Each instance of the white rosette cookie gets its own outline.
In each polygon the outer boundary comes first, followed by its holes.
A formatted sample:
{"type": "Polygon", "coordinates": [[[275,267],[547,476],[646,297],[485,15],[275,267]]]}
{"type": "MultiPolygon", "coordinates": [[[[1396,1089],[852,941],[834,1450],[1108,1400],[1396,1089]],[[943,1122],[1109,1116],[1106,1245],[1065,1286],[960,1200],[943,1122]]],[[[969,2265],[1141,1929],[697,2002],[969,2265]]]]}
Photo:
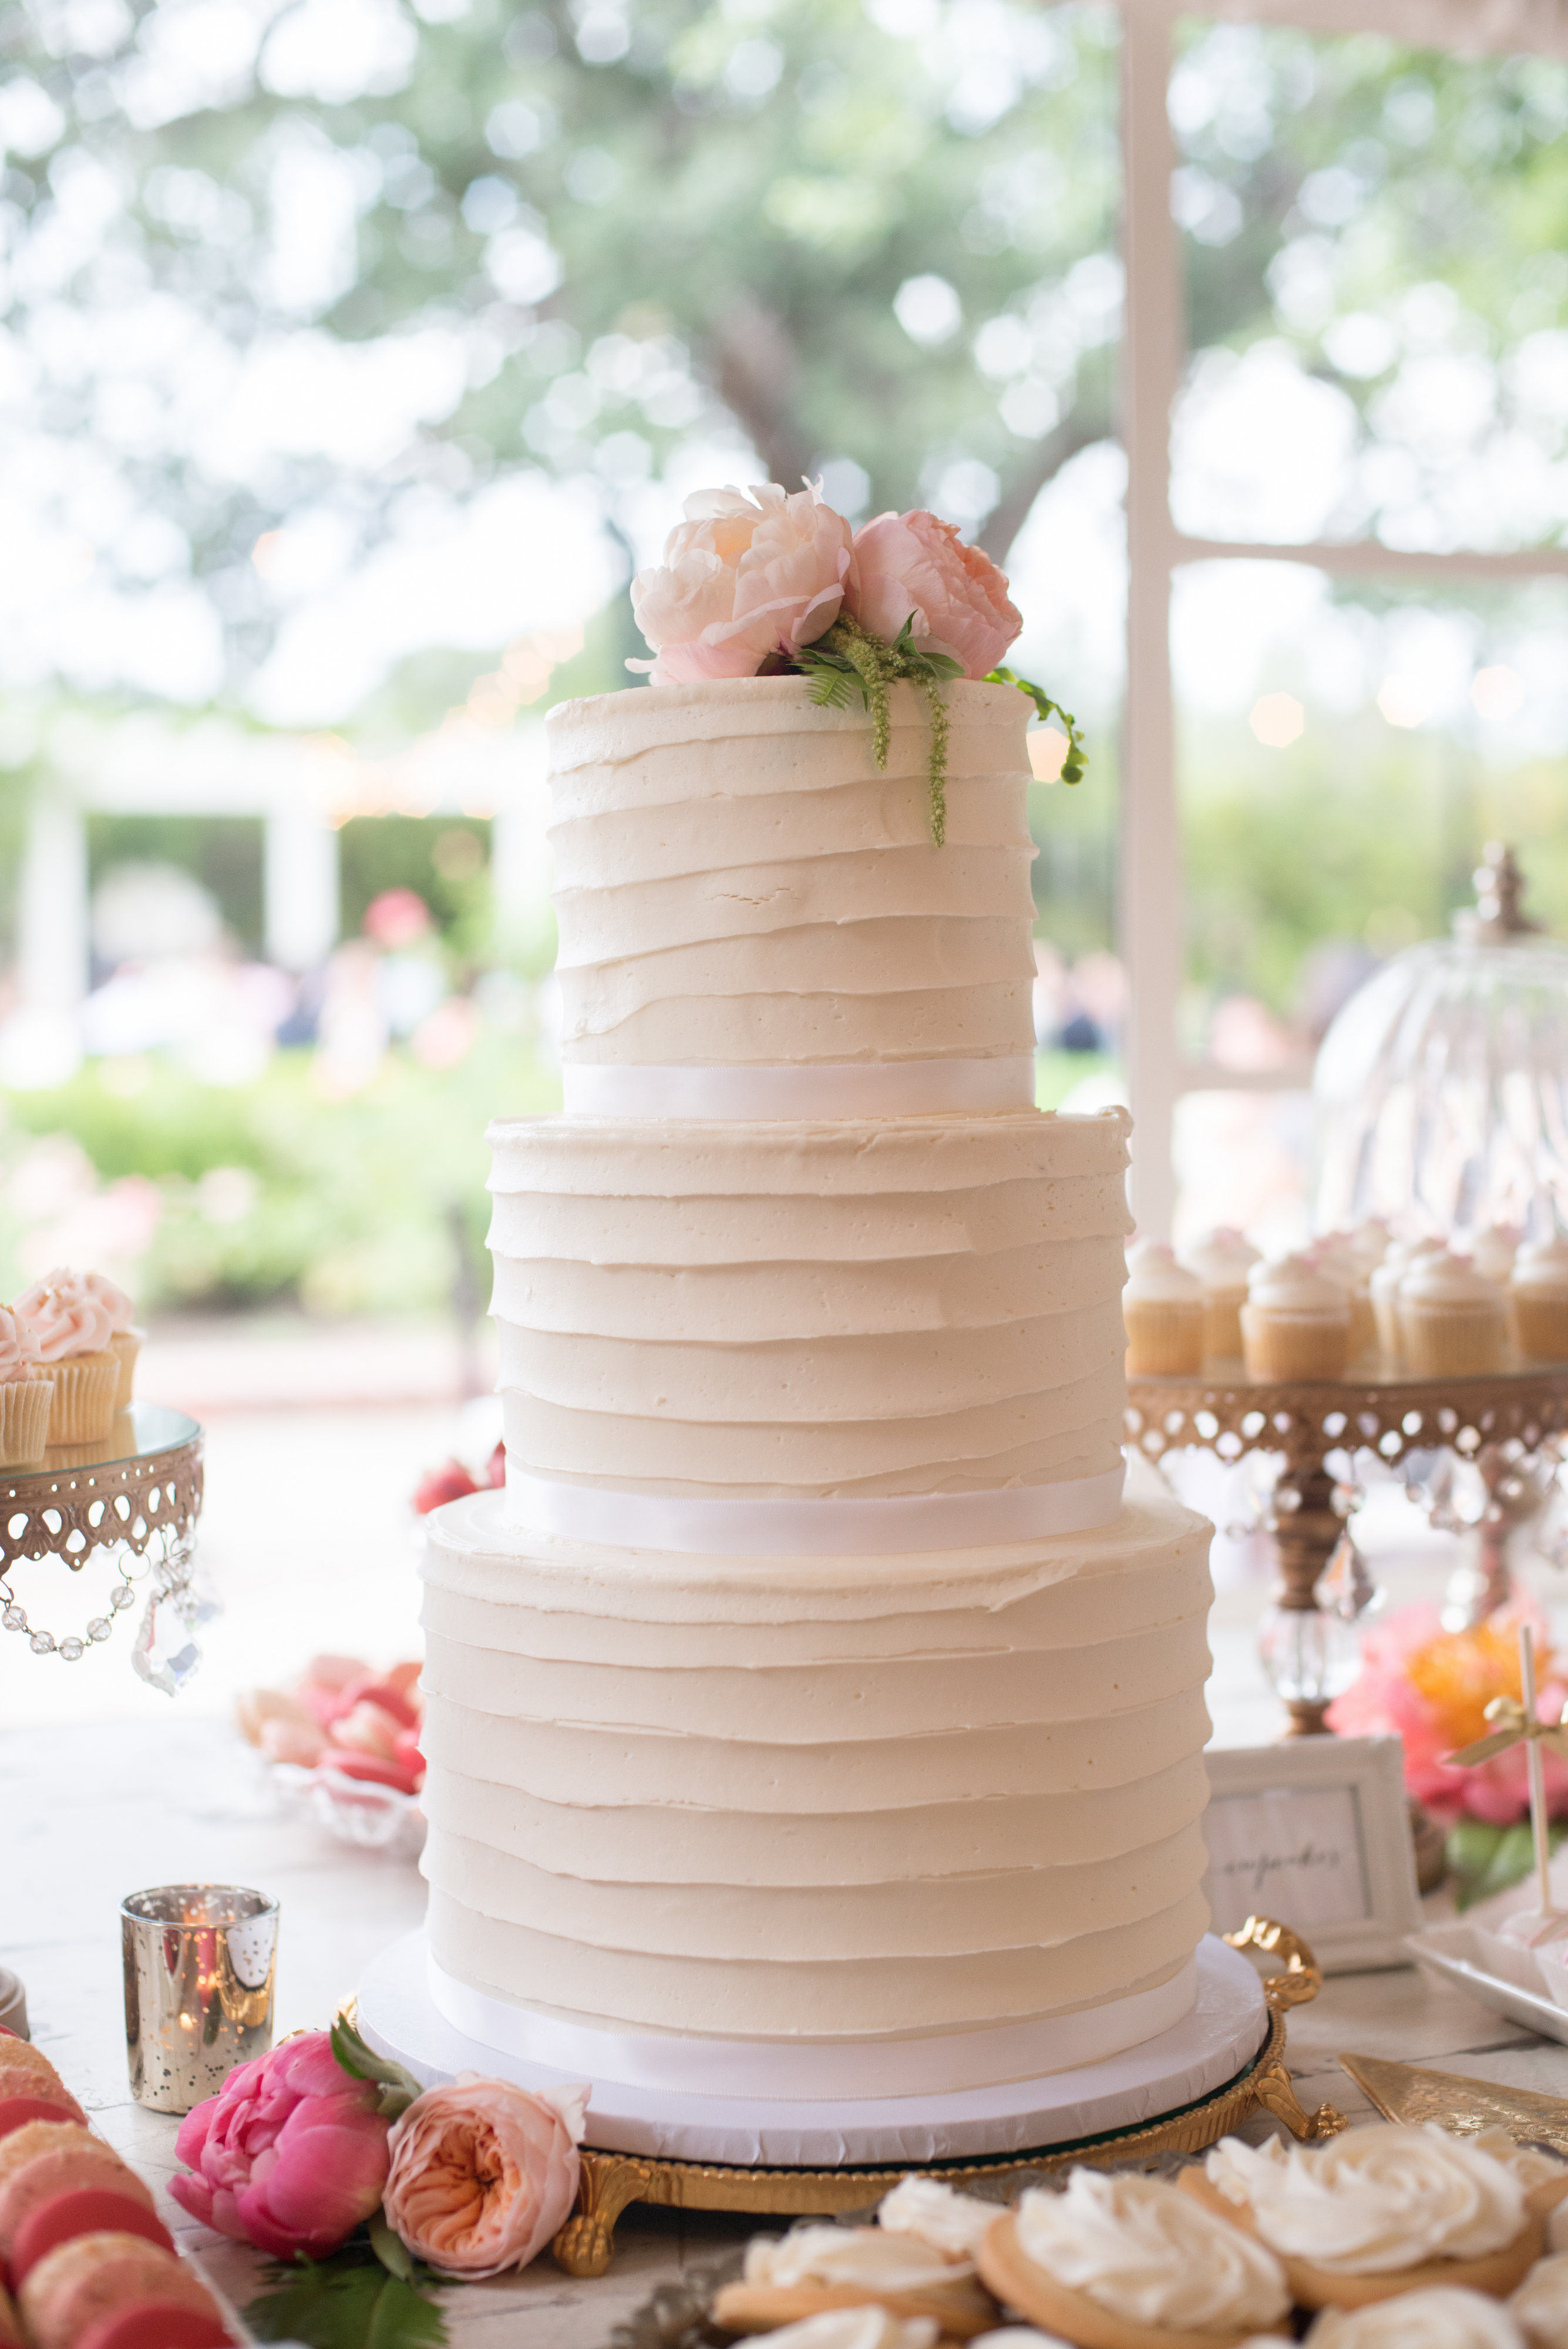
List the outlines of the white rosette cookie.
{"type": "Polygon", "coordinates": [[[937,2321],[929,2318],[899,2319],[877,2304],[829,2311],[777,2328],[771,2336],[784,2349],[934,2349],[940,2334],[937,2321]]]}
{"type": "Polygon", "coordinates": [[[999,2299],[1039,2327],[1080,2349],[1169,2349],[1178,2343],[1198,2349],[1239,2349],[1250,2340],[1285,2335],[1291,2299],[1280,2262],[1250,2233],[1157,2178],[1074,2169],[1064,2192],[1027,2189],[1012,2213],[995,2221],[978,2253],[981,2274],[999,2299]]]}
{"type": "Polygon", "coordinates": [[[1568,2340],[1568,2252],[1552,2252],[1537,2261],[1506,2304],[1530,2349],[1561,2349],[1568,2340]]]}
{"type": "Polygon", "coordinates": [[[1296,2302],[1309,2308],[1356,2308],[1442,2284],[1502,2296],[1515,2289],[1543,2248],[1543,2214],[1561,2189],[1554,2184],[1530,2185],[1498,2154],[1432,2127],[1373,2127],[1352,2130],[1320,2146],[1287,2147],[1275,2139],[1258,2148],[1227,2137],[1180,2180],[1184,2191],[1251,2230],[1280,2259],[1296,2302]]]}
{"type": "MultiPolygon", "coordinates": [[[[1468,2288],[1438,2287],[1415,2292],[1354,2310],[1326,2309],[1318,2316],[1306,2337],[1307,2349],[1525,2349],[1525,2340],[1508,2306],[1488,2295],[1468,2288]]],[[[1552,2337],[1558,2344],[1568,2336],[1560,2333],[1552,2337]]]]}
{"type": "Polygon", "coordinates": [[[875,2226],[850,2228],[807,2222],[782,2237],[754,2237],[747,2246],[742,2281],[722,2288],[713,2303],[713,2320],[729,2330],[745,2333],[768,2331],[831,2311],[877,2306],[897,2317],[934,2319],[944,2336],[964,2340],[996,2327],[997,2312],[976,2277],[972,2260],[947,2253],[919,2237],[875,2226]]]}

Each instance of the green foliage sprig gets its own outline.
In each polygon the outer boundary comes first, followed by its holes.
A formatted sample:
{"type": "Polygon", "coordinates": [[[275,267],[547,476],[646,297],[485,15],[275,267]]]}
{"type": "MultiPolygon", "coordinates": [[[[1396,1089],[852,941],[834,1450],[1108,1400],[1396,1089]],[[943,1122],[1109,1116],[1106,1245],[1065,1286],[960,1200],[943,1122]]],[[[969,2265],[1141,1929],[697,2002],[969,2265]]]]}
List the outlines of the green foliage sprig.
{"type": "MultiPolygon", "coordinates": [[[[920,650],[912,640],[913,613],[891,645],[842,616],[821,637],[796,654],[785,673],[799,673],[811,679],[811,699],[821,707],[847,708],[856,692],[872,718],[874,759],[878,769],[886,770],[890,740],[889,684],[902,679],[915,684],[924,692],[930,710],[931,729],[928,762],[932,841],[940,847],[945,841],[949,717],[941,686],[964,675],[962,665],[950,656],[920,650]]],[[[1085,771],[1086,752],[1076,721],[1040,688],[1005,667],[997,667],[982,681],[1012,685],[1033,699],[1043,720],[1054,713],[1067,731],[1068,751],[1060,775],[1063,781],[1076,784],[1085,771]]]]}
{"type": "Polygon", "coordinates": [[[391,2060],[378,2055],[347,2017],[340,2013],[334,2021],[330,2034],[331,2052],[340,2069],[353,2077],[377,2084],[379,2092],[376,2110],[388,2120],[399,2118],[422,2092],[421,2085],[410,2072],[391,2060]]]}
{"type": "Polygon", "coordinates": [[[1065,784],[1075,784],[1082,779],[1086,764],[1086,750],[1084,737],[1075,718],[1041,688],[1006,667],[999,666],[987,675],[984,682],[1012,685],[1031,698],[1042,720],[1047,720],[1054,715],[1058,718],[1066,734],[1068,749],[1058,779],[1065,784]]]}
{"type": "Polygon", "coordinates": [[[874,757],[878,769],[886,769],[891,735],[888,687],[899,679],[913,682],[924,692],[931,712],[931,733],[928,761],[932,839],[936,846],[944,843],[946,817],[945,794],[949,721],[940,689],[942,682],[963,676],[962,665],[946,655],[922,653],[912,642],[912,614],[891,646],[845,616],[839,617],[823,636],[796,654],[794,667],[812,680],[812,699],[819,705],[844,708],[856,689],[873,718],[874,757]]]}
{"type": "Polygon", "coordinates": [[[262,2342],[300,2342],[311,2349],[446,2349],[448,2332],[441,2310],[427,2287],[452,2281],[413,2259],[379,2215],[324,2260],[298,2259],[272,2265],[270,2286],[243,2311],[251,2333],[262,2342]]]}

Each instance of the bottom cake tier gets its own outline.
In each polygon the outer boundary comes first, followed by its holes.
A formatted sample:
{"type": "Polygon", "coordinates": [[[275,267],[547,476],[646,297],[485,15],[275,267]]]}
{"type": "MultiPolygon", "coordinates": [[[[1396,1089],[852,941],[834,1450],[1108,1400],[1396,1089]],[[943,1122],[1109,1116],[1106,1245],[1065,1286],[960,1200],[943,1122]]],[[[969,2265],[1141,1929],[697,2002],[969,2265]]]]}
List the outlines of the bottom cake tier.
{"type": "Polygon", "coordinates": [[[542,2017],[602,2031],[756,2043],[858,2044],[975,2033],[974,2083],[1018,2075],[1015,2025],[1120,2005],[1127,2045],[1164,2026],[1146,1994],[1186,1978],[1207,1919],[1203,1896],[1209,1526],[1157,1491],[1139,1491],[1104,1531],[993,1549],[848,1558],[733,1558],[638,1551],[525,1534],[504,1523],[500,1494],[452,1503],[432,1520],[426,1570],[429,1934],[434,1961],[447,1978],[542,2017]]]}

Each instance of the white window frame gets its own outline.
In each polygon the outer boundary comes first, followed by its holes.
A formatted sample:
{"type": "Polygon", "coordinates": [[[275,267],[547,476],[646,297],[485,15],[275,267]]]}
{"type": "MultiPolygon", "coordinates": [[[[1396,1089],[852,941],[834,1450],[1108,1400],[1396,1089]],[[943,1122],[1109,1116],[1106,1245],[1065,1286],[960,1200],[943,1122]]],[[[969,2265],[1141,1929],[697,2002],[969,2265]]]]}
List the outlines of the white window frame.
{"type": "Polygon", "coordinates": [[[1122,0],[1123,254],[1127,301],[1120,395],[1127,471],[1127,512],[1128,562],[1117,933],[1129,988],[1124,1062],[1136,1125],[1131,1197],[1140,1233],[1168,1238],[1177,1194],[1172,1143],[1177,1103],[1182,1093],[1217,1084],[1240,1091],[1257,1081],[1183,1061],[1179,1013],[1187,977],[1187,933],[1176,772],[1174,698],[1169,642],[1173,576],[1178,566],[1209,559],[1306,564],[1336,576],[1493,580],[1568,575],[1568,551],[1407,553],[1366,540],[1288,545],[1189,538],[1176,529],[1170,509],[1170,424],[1186,365],[1182,254],[1170,205],[1176,154],[1167,106],[1177,23],[1189,16],[1293,26],[1319,36],[1376,31],[1403,42],[1471,55],[1568,54],[1568,0],[1122,0]]]}

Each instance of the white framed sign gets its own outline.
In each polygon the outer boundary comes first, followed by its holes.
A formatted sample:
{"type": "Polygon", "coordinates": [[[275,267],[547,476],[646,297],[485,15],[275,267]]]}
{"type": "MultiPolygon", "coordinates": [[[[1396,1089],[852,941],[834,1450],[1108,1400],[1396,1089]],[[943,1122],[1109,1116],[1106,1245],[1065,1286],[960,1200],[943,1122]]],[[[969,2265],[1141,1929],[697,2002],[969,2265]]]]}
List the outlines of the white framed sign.
{"type": "Polygon", "coordinates": [[[1397,1737],[1340,1738],[1325,1733],[1261,1747],[1210,1748],[1206,1756],[1211,1794],[1204,1822],[1210,1867],[1205,1883],[1216,1933],[1235,1930],[1253,1913],[1299,1930],[1326,1971],[1338,1972],[1407,1964],[1401,1939],[1422,1924],[1400,1743],[1397,1737]]]}

